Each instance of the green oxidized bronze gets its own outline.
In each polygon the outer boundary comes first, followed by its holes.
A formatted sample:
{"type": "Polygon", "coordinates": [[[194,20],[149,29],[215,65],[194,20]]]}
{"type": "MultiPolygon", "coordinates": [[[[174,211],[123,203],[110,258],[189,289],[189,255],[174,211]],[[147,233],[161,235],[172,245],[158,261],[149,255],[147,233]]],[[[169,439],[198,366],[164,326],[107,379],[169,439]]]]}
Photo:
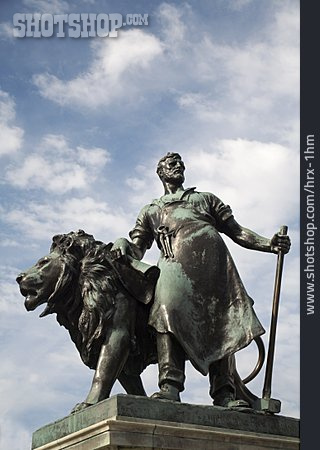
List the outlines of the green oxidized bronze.
{"type": "Polygon", "coordinates": [[[117,378],[128,394],[139,395],[146,395],[141,381],[140,374],[148,364],[156,362],[156,348],[153,335],[147,327],[147,323],[155,282],[159,274],[159,269],[139,262],[123,262],[118,252],[110,251],[111,244],[106,245],[83,231],[54,236],[49,254],[42,258],[33,266],[17,277],[22,295],[26,297],[25,306],[29,312],[43,304],[47,304],[40,317],[55,313],[59,324],[66,327],[85,365],[95,370],[91,388],[85,401],[75,406],[72,412],[75,412],[109,397],[111,390],[117,378]]]}
{"type": "Polygon", "coordinates": [[[123,253],[131,254],[140,259],[155,239],[161,252],[158,264],[160,275],[156,285],[154,302],[150,312],[149,325],[157,331],[157,347],[159,366],[159,392],[152,397],[180,401],[179,393],[184,389],[184,360],[189,359],[195,368],[204,375],[209,373],[210,383],[210,393],[216,405],[227,406],[238,404],[244,406],[244,402],[233,402],[241,399],[253,406],[254,401],[251,395],[243,395],[244,389],[238,386],[239,378],[235,370],[234,354],[265,332],[255,314],[252,300],[247,294],[231,256],[219,233],[224,233],[239,245],[250,249],[276,253],[280,250],[284,253],[289,252],[290,244],[289,236],[274,235],[272,239],[265,238],[238,224],[234,218],[231,209],[212,193],[198,192],[195,188],[183,189],[185,164],[177,153],[169,153],[159,161],[157,172],[163,184],[165,194],[160,198],[154,200],[141,210],[134,229],[129,233],[133,243],[116,242],[113,248],[120,248],[123,253]]]}
{"type": "Polygon", "coordinates": [[[58,322],[66,327],[81,356],[84,363],[95,370],[92,385],[86,400],[75,407],[76,411],[107,398],[117,378],[129,394],[146,395],[139,375],[149,363],[159,362],[159,390],[152,398],[180,401],[180,393],[184,388],[186,359],[190,360],[194,367],[204,375],[209,374],[210,392],[215,405],[251,407],[273,412],[270,398],[259,405],[259,399],[247,389],[237,373],[234,354],[255,339],[260,350],[261,358],[254,371],[245,381],[249,381],[261,368],[264,350],[260,337],[264,330],[254,312],[252,299],[247,294],[231,256],[219,233],[224,233],[241,246],[255,250],[284,254],[290,250],[290,238],[277,232],[271,239],[260,236],[236,222],[229,207],[212,193],[198,192],[195,188],[183,189],[185,165],[178,154],[170,153],[159,161],[157,172],[164,186],[164,195],[143,208],[130,235],[131,241],[121,237],[113,244],[106,245],[82,231],[55,236],[49,254],[17,278],[21,292],[26,297],[25,306],[30,311],[44,303],[48,304],[41,316],[56,312],[58,322]],[[158,266],[149,266],[140,261],[155,240],[160,250],[158,266]]]}

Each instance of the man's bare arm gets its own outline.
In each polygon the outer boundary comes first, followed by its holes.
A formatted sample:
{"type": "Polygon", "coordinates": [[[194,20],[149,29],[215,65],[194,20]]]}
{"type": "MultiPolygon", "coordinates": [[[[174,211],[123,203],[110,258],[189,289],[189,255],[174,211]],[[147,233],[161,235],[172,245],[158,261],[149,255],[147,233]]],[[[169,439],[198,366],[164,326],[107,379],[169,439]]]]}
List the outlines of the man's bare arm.
{"type": "Polygon", "coordinates": [[[134,257],[137,259],[141,260],[143,257],[147,249],[147,243],[141,239],[139,238],[134,238],[131,243],[130,243],[134,253],[134,257]]]}
{"type": "Polygon", "coordinates": [[[288,253],[291,244],[289,236],[282,236],[277,233],[270,239],[259,235],[253,231],[241,226],[232,216],[225,222],[224,233],[229,237],[235,242],[243,247],[254,250],[262,251],[265,252],[276,253],[280,250],[284,253],[288,253]]]}
{"type": "Polygon", "coordinates": [[[142,239],[138,238],[134,238],[131,242],[129,241],[125,238],[120,238],[115,241],[113,245],[112,250],[120,250],[121,254],[124,255],[128,255],[136,259],[141,260],[143,257],[147,249],[147,245],[142,239]]]}

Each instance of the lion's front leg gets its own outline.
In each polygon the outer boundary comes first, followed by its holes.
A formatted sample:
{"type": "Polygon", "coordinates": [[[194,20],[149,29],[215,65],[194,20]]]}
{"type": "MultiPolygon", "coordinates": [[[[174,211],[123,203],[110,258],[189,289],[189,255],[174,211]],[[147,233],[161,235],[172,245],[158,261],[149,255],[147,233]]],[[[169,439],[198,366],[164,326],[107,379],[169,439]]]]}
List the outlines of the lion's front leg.
{"type": "Polygon", "coordinates": [[[130,345],[130,336],[126,329],[119,330],[119,329],[111,332],[107,339],[107,343],[102,346],[97,366],[93,379],[91,388],[85,403],[94,404],[104,399],[109,397],[111,390],[127,359],[130,345]]]}
{"type": "Polygon", "coordinates": [[[128,357],[135,320],[136,310],[134,300],[129,299],[119,292],[116,301],[116,310],[114,315],[108,326],[105,342],[102,346],[97,365],[90,390],[85,402],[76,405],[73,412],[83,409],[88,406],[95,404],[109,397],[111,390],[123,367],[128,357]]]}

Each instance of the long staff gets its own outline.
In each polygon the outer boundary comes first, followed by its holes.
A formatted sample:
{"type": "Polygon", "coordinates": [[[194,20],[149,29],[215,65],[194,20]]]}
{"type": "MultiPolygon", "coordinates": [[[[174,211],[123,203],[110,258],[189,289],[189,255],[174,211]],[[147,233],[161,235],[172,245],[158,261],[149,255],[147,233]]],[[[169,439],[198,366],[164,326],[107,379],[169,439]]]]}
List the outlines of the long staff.
{"type": "MultiPolygon", "coordinates": [[[[279,250],[277,259],[277,263],[274,288],[273,301],[271,321],[269,339],[269,343],[267,361],[266,365],[265,380],[262,395],[264,399],[270,399],[271,395],[271,386],[273,367],[275,348],[275,343],[277,323],[278,315],[280,294],[282,274],[283,269],[284,257],[284,253],[280,250],[279,250]]],[[[284,225],[280,228],[279,235],[283,236],[287,234],[288,227],[284,225]]]]}

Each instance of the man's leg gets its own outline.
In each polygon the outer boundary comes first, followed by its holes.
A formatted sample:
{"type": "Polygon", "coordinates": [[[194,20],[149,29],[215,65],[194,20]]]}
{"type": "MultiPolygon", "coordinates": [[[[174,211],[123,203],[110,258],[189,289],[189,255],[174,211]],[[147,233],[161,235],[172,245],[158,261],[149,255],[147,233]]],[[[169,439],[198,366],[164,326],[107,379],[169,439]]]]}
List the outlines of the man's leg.
{"type": "Polygon", "coordinates": [[[167,399],[168,400],[180,401],[180,397],[179,392],[184,391],[185,373],[185,355],[184,351],[174,336],[170,333],[157,333],[157,346],[159,369],[159,383],[160,391],[152,395],[151,398],[167,399]]]}
{"type": "Polygon", "coordinates": [[[234,379],[235,363],[235,359],[234,354],[230,356],[222,359],[215,362],[210,365],[209,369],[210,391],[210,395],[214,400],[214,405],[227,407],[229,403],[235,400],[235,390],[234,379]]]}

